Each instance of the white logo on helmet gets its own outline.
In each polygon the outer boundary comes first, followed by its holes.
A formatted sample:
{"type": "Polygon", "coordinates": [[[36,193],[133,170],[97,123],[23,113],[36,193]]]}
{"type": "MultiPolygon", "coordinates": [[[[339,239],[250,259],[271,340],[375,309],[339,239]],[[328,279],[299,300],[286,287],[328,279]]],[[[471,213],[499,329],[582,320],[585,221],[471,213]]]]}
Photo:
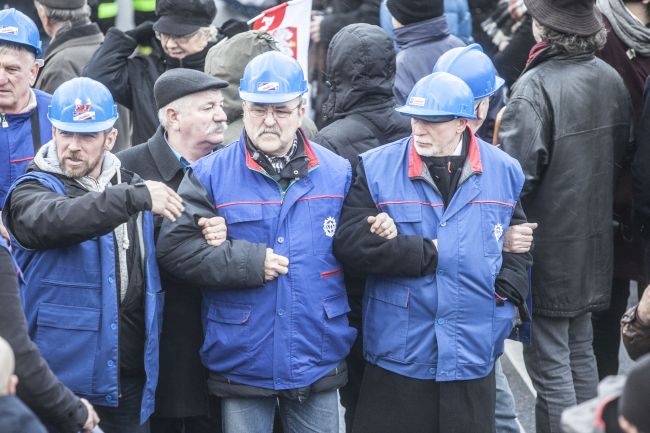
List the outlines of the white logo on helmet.
{"type": "Polygon", "coordinates": [[[415,106],[423,107],[424,106],[426,102],[426,98],[413,96],[409,100],[408,105],[415,106]]]}
{"type": "Polygon", "coordinates": [[[80,121],[95,120],[95,111],[91,111],[92,103],[89,97],[86,100],[86,104],[82,103],[81,99],[77,98],[75,101],[75,107],[72,120],[75,121],[80,121]]]}
{"type": "Polygon", "coordinates": [[[14,26],[0,26],[0,34],[10,34],[17,35],[19,31],[18,27],[14,26]]]}
{"type": "Polygon", "coordinates": [[[279,89],[279,82],[258,82],[257,85],[257,91],[260,92],[267,92],[278,91],[279,89]]]}
{"type": "Polygon", "coordinates": [[[329,237],[333,237],[336,230],[337,223],[335,219],[334,218],[330,216],[325,219],[323,223],[323,228],[325,235],[329,237]]]}

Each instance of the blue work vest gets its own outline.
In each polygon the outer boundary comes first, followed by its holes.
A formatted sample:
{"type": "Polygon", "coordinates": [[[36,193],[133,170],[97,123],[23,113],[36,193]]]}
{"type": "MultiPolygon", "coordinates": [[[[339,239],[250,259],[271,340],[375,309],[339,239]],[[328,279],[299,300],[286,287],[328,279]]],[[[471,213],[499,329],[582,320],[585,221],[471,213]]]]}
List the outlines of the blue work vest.
{"type": "Polygon", "coordinates": [[[331,371],[346,357],[357,333],[349,326],[346,313],[350,312],[341,267],[332,254],[332,239],[351,177],[351,169],[347,161],[316,144],[311,144],[305,139],[309,174],[291,184],[284,192],[251,157],[245,147],[244,139],[198,161],[193,167],[195,173],[213,200],[216,210],[226,220],[229,238],[265,244],[277,253],[289,258],[289,273],[259,287],[236,290],[204,290],[203,318],[205,330],[205,340],[200,354],[208,369],[240,384],[278,390],[307,387],[331,371]]]}
{"type": "MultiPolygon", "coordinates": [[[[26,283],[21,292],[30,336],[57,377],[76,394],[99,406],[118,406],[119,349],[118,344],[118,301],[117,278],[115,270],[116,259],[113,232],[74,245],[53,249],[29,250],[22,247],[14,240],[14,255],[24,275],[26,283]]],[[[145,293],[145,340],[144,363],[147,378],[144,387],[141,410],[141,422],[146,421],[154,410],[155,394],[159,368],[158,356],[164,294],[161,289],[154,247],[152,213],[143,211],[142,225],[144,245],[145,293]]],[[[48,173],[31,172],[20,177],[10,189],[9,194],[22,182],[35,180],[57,193],[64,195],[64,187],[60,180],[48,173]]]]}
{"type": "Polygon", "coordinates": [[[371,275],[367,278],[363,307],[364,353],[367,360],[383,368],[408,377],[440,381],[465,380],[484,377],[492,370],[495,359],[503,350],[503,342],[512,329],[515,309],[509,301],[499,307],[495,301],[494,283],[501,269],[504,234],[508,227],[524,181],[522,170],[516,160],[472,135],[458,188],[446,207],[429,174],[428,169],[415,150],[410,137],[367,152],[361,155],[371,196],[378,209],[389,214],[394,220],[401,235],[411,235],[438,240],[438,263],[436,273],[418,278],[371,275]]]}
{"type": "Polygon", "coordinates": [[[31,118],[32,112],[16,114],[0,114],[0,209],[2,209],[6,196],[11,185],[20,175],[24,174],[29,163],[34,158],[34,149],[51,140],[51,124],[47,117],[47,111],[52,95],[33,88],[36,99],[38,115],[38,120],[40,140],[36,147],[34,143],[31,118]]]}

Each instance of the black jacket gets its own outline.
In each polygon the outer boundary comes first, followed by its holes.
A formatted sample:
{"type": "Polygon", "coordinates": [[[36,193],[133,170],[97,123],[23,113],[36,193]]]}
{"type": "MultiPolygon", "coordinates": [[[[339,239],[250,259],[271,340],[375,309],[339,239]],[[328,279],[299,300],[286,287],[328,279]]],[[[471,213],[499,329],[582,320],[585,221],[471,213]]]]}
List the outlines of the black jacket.
{"type": "Polygon", "coordinates": [[[637,148],[632,165],[632,172],[634,191],[634,205],[635,217],[637,225],[641,227],[645,250],[644,259],[644,270],[646,278],[650,278],[650,76],[645,80],[644,96],[644,104],[639,119],[635,135],[637,148]]]}
{"type": "Polygon", "coordinates": [[[45,427],[40,423],[36,417],[17,397],[9,395],[0,396],[0,431],[4,433],[47,433],[45,427]]]}
{"type": "MultiPolygon", "coordinates": [[[[159,378],[156,393],[156,416],[170,418],[208,415],[207,370],[203,367],[198,353],[203,341],[203,330],[201,322],[201,293],[199,289],[179,281],[161,267],[160,273],[162,287],[165,292],[165,305],[163,311],[163,324],[160,342],[160,363],[159,378]]],[[[121,160],[123,167],[139,174],[143,179],[159,181],[177,191],[185,173],[183,167],[166,142],[164,136],[164,129],[159,126],[155,134],[146,142],[118,153],[117,157],[121,160]]],[[[155,229],[156,239],[162,223],[162,217],[155,216],[155,229]]]]}
{"type": "MultiPolygon", "coordinates": [[[[22,308],[15,268],[9,252],[4,248],[0,248],[0,336],[6,340],[13,349],[16,360],[15,373],[19,379],[17,394],[43,421],[53,426],[61,433],[75,433],[81,430],[87,418],[87,410],[77,397],[57,379],[41,356],[37,347],[29,338],[26,321],[22,308]]],[[[0,405],[0,432],[28,432],[26,424],[20,424],[25,430],[16,430],[6,429],[9,421],[4,419],[5,410],[14,410],[15,403],[5,400],[0,405]]]]}
{"type": "Polygon", "coordinates": [[[327,11],[332,11],[325,14],[321,24],[320,29],[321,43],[327,46],[337,32],[347,25],[355,23],[365,23],[379,25],[379,12],[380,0],[332,0],[323,2],[328,6],[327,11]]]}
{"type": "Polygon", "coordinates": [[[317,133],[313,141],[348,159],[354,172],[358,162],[358,155],[365,151],[396,140],[410,134],[410,120],[394,110],[396,104],[392,90],[395,73],[395,56],[391,39],[379,27],[367,24],[353,24],[342,29],[331,42],[327,57],[327,76],[331,86],[329,95],[323,107],[323,116],[328,125],[317,133]]]}
{"type": "Polygon", "coordinates": [[[208,44],[205,49],[180,60],[169,57],[164,52],[159,42],[152,37],[151,42],[153,53],[147,56],[132,55],[138,44],[136,40],[125,33],[115,28],[111,28],[106,35],[104,41],[83,70],[83,75],[95,79],[108,87],[116,102],[130,109],[132,114],[133,124],[132,143],[144,143],[154,134],[159,123],[153,91],[153,87],[156,80],[166,70],[178,67],[184,67],[203,71],[206,53],[212,45],[208,44]]]}
{"type": "Polygon", "coordinates": [[[536,314],[552,317],[573,317],[591,311],[607,308],[609,303],[613,265],[613,244],[612,214],[615,167],[623,158],[630,138],[631,108],[629,95],[622,80],[615,70],[591,53],[566,54],[551,46],[542,52],[532,61],[516,84],[503,116],[500,131],[500,141],[504,150],[520,161],[526,178],[521,199],[529,221],[540,223],[535,233],[534,264],[532,271],[533,309],[536,314]]]}

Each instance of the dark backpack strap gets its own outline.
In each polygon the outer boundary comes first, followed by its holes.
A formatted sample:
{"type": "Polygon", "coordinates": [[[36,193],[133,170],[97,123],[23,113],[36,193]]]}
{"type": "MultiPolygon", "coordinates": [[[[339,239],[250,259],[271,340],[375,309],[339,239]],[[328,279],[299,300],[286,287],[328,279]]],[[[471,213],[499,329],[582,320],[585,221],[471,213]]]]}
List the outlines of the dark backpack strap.
{"type": "Polygon", "coordinates": [[[39,111],[37,106],[32,112],[30,119],[31,125],[34,154],[37,153],[41,146],[41,137],[39,121],[39,111]]]}
{"type": "Polygon", "coordinates": [[[381,144],[385,144],[388,142],[385,137],[383,133],[368,119],[360,113],[354,113],[348,116],[348,117],[364,125],[373,132],[374,136],[378,139],[381,144]]]}

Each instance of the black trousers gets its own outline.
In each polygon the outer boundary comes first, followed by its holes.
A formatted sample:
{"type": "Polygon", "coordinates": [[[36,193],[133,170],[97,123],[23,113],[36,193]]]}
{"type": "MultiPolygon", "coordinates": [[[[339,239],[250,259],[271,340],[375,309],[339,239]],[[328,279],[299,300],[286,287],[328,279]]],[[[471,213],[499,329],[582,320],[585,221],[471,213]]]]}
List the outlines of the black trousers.
{"type": "Polygon", "coordinates": [[[486,377],[475,380],[442,382],[414,379],[393,373],[371,364],[366,364],[354,424],[354,433],[495,433],[495,379],[494,370],[486,377]]]}

